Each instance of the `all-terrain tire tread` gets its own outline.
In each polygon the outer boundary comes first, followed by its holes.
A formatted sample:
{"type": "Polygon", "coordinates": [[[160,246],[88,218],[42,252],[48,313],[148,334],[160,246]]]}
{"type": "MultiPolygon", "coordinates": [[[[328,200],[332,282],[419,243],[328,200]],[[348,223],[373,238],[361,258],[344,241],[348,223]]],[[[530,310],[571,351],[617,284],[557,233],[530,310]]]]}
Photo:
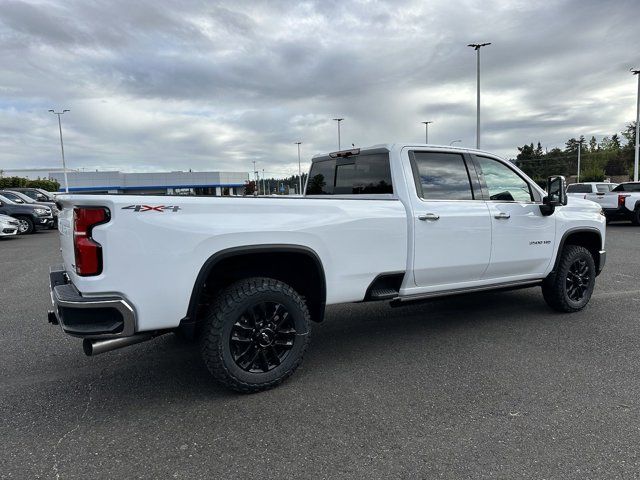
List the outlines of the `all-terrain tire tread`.
{"type": "Polygon", "coordinates": [[[560,254],[561,258],[554,274],[550,275],[544,281],[542,287],[542,291],[544,299],[549,306],[556,311],[568,313],[575,312],[582,310],[586,304],[581,307],[577,307],[569,303],[565,291],[564,285],[565,280],[564,276],[559,276],[557,272],[563,272],[570,267],[575,260],[575,256],[585,253],[589,260],[591,270],[595,276],[595,264],[589,251],[584,247],[577,245],[566,245],[560,254]]]}
{"type": "Polygon", "coordinates": [[[280,281],[271,278],[253,277],[236,282],[221,292],[213,302],[203,322],[204,326],[201,337],[201,353],[206,366],[216,381],[235,391],[243,393],[254,393],[272,388],[280,384],[294,372],[301,363],[305,352],[310,340],[310,332],[309,323],[310,315],[307,307],[301,296],[290,286],[280,281]],[[243,382],[234,376],[227,368],[223,360],[223,341],[222,337],[224,324],[228,314],[239,303],[254,294],[268,291],[283,293],[292,299],[302,311],[307,323],[307,334],[303,336],[303,347],[293,365],[280,377],[272,381],[257,384],[243,382]]]}

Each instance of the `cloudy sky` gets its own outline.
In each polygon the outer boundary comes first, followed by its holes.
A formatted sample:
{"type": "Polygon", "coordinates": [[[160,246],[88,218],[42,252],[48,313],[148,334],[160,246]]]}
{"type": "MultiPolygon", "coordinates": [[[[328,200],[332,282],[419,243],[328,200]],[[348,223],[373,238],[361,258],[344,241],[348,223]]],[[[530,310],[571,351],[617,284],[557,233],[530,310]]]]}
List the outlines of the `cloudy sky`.
{"type": "Polygon", "coordinates": [[[475,145],[475,54],[467,43],[490,41],[494,44],[482,50],[483,148],[512,158],[517,145],[540,140],[545,147],[562,146],[569,136],[611,135],[635,118],[636,84],[628,68],[640,65],[640,1],[423,0],[369,1],[188,1],[184,0],[32,1],[0,0],[0,169],[60,167],[57,121],[48,108],[72,110],[62,118],[68,167],[143,171],[184,169],[249,171],[253,161],[273,175],[297,171],[296,141],[302,141],[303,161],[318,152],[336,150],[337,138],[334,116],[343,117],[342,144],[362,146],[378,143],[424,141],[423,120],[435,121],[430,128],[430,143],[445,144],[460,139],[465,147],[475,145]]]}

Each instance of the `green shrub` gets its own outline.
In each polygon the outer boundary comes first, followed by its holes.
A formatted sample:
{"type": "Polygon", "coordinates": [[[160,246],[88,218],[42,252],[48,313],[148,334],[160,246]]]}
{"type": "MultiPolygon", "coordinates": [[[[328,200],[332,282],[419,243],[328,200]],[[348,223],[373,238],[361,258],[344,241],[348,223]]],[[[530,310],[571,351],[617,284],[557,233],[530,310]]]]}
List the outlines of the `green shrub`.
{"type": "Polygon", "coordinates": [[[592,164],[583,169],[581,173],[580,180],[583,182],[597,182],[605,180],[605,174],[604,169],[595,164],[592,164]]]}
{"type": "Polygon", "coordinates": [[[38,188],[52,192],[58,191],[60,187],[59,183],[57,181],[46,179],[31,180],[27,178],[19,177],[0,177],[0,189],[5,188],[19,187],[38,188]]]}

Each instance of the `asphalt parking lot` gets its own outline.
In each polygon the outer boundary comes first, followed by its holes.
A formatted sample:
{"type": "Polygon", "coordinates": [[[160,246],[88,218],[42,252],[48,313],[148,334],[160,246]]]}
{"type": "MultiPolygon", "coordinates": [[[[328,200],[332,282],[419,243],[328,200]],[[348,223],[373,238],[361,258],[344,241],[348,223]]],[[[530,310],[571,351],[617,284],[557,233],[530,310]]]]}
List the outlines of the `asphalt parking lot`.
{"type": "Polygon", "coordinates": [[[608,227],[608,262],[589,306],[578,314],[560,315],[547,308],[538,289],[458,297],[394,309],[384,304],[364,304],[329,308],[326,322],[315,327],[312,345],[301,369],[279,389],[248,396],[230,393],[212,382],[195,348],[167,335],[146,343],[91,358],[83,356],[80,342],[45,322],[49,303],[47,266],[60,261],[56,231],[0,241],[0,322],[0,478],[369,478],[639,478],[638,444],[640,439],[640,228],[622,224],[608,227]]]}

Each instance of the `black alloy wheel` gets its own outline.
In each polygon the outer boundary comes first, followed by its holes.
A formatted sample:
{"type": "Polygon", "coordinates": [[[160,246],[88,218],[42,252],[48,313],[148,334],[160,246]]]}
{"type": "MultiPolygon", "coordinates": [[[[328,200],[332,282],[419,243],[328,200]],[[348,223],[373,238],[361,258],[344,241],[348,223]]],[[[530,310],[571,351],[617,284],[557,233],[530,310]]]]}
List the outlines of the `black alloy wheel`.
{"type": "Polygon", "coordinates": [[[589,287],[591,278],[589,265],[585,259],[577,259],[569,268],[566,278],[566,286],[567,296],[572,300],[579,303],[583,298],[589,287]]]}
{"type": "Polygon", "coordinates": [[[244,393],[258,392],[275,387],[291,375],[301,363],[310,339],[310,314],[304,298],[289,285],[273,278],[252,277],[237,281],[218,293],[208,306],[197,330],[204,362],[215,379],[233,390],[244,393]]]}
{"type": "Polygon", "coordinates": [[[230,339],[230,346],[233,359],[242,370],[253,373],[270,371],[282,364],[293,347],[296,335],[295,324],[290,314],[282,304],[274,302],[261,302],[250,307],[237,319],[232,328],[230,339]]]}
{"type": "Polygon", "coordinates": [[[588,303],[592,295],[595,286],[596,270],[595,261],[590,251],[580,245],[566,245],[559,254],[558,262],[553,272],[549,274],[542,284],[542,293],[547,304],[556,311],[563,312],[577,312],[584,308],[588,303]]]}

